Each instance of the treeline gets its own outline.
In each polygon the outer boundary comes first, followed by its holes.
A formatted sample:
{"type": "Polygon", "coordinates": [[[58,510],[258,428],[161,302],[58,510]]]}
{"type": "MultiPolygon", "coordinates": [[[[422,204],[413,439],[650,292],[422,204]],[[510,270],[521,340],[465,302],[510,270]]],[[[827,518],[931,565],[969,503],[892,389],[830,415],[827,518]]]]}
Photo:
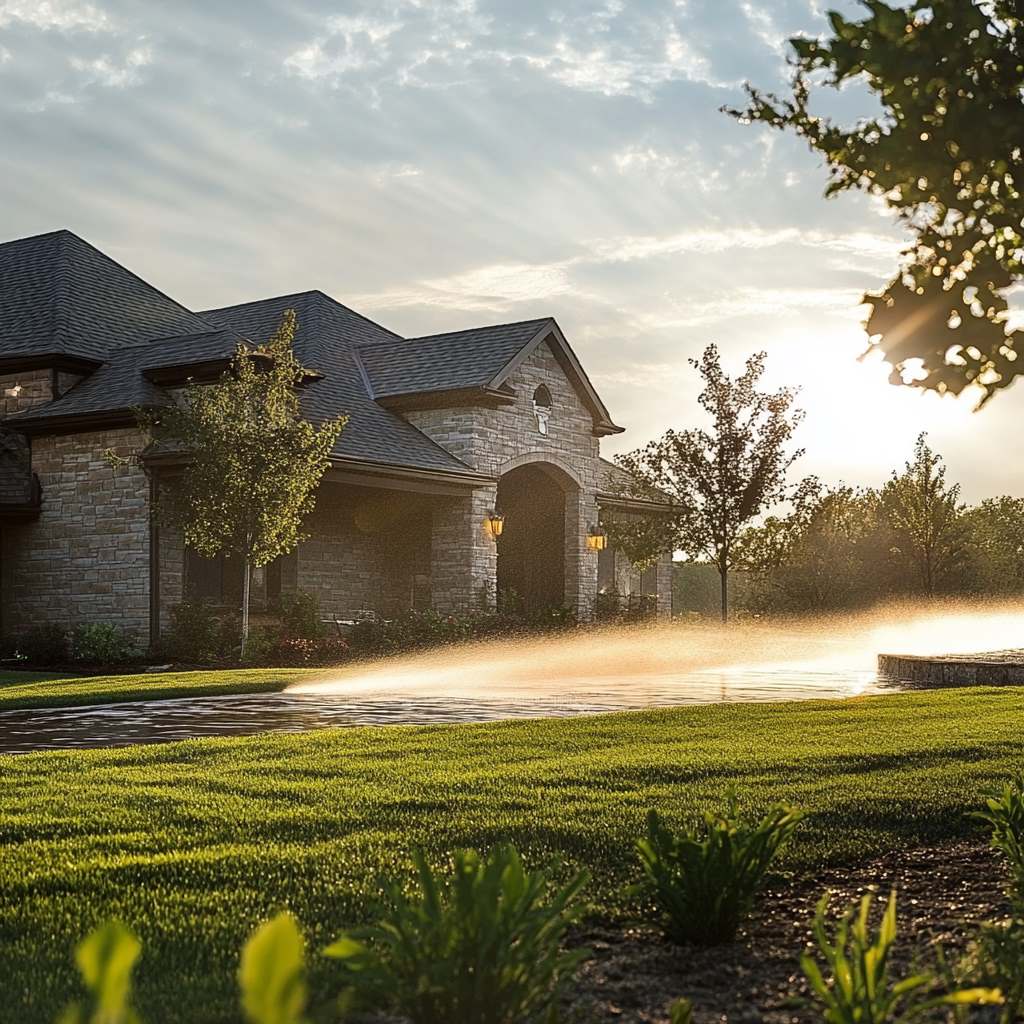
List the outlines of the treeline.
{"type": "Polygon", "coordinates": [[[970,507],[961,502],[959,485],[948,481],[941,456],[932,451],[923,433],[917,440],[912,458],[880,488],[827,487],[811,477],[799,488],[790,513],[772,517],[742,532],[735,565],[744,578],[742,603],[750,612],[777,613],[851,609],[894,598],[957,596],[1008,596],[1024,593],[1024,499],[1006,496],[992,498],[970,507]]]}

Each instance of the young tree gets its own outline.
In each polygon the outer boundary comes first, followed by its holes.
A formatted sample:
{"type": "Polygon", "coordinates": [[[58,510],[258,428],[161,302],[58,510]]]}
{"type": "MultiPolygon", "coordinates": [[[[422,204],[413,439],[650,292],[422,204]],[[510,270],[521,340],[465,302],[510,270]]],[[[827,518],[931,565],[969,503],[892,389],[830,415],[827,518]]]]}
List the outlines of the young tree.
{"type": "MultiPolygon", "coordinates": [[[[722,620],[728,620],[728,574],[733,565],[738,534],[753,518],[790,494],[786,481],[789,468],[804,452],[786,450],[804,413],[793,408],[795,390],[784,388],[772,393],[758,390],[766,359],[764,352],[749,357],[743,373],[733,380],[723,371],[717,346],[709,344],[700,360],[689,360],[705,382],[698,402],[711,418],[711,429],[668,430],[661,438],[616,460],[631,476],[630,495],[672,502],[672,513],[629,522],[624,542],[633,552],[680,550],[693,559],[710,558],[719,572],[722,620]]],[[[606,524],[613,543],[620,544],[615,521],[606,524]]]]}
{"type": "Polygon", "coordinates": [[[226,374],[216,384],[188,386],[177,404],[139,412],[140,422],[156,444],[188,453],[182,476],[161,500],[161,514],[182,530],[185,543],[208,557],[227,553],[239,556],[243,566],[241,650],[243,657],[249,631],[249,603],[252,566],[262,566],[290,551],[303,539],[302,524],[315,505],[316,489],[329,464],[329,455],[347,419],[342,416],[315,425],[302,416],[297,391],[307,373],[292,349],[297,321],[293,310],[287,310],[275,335],[261,348],[239,347],[226,374]]]}
{"type": "Polygon", "coordinates": [[[884,200],[912,235],[901,268],[883,291],[864,297],[873,308],[866,326],[871,341],[894,367],[894,381],[903,381],[902,371],[923,365],[923,376],[908,383],[957,394],[971,382],[981,387],[984,401],[1024,371],[1024,360],[1017,358],[1024,332],[1007,327],[1007,291],[1020,279],[1024,265],[1024,26],[1020,0],[914,0],[896,5],[879,0],[864,0],[867,16],[857,21],[830,12],[831,35],[824,39],[792,38],[793,96],[784,100],[748,87],[748,109],[727,111],[738,118],[794,131],[826,160],[831,179],[826,195],[857,188],[884,200]],[[810,109],[821,87],[839,90],[854,82],[865,85],[882,109],[846,128],[810,109]]]}
{"type": "Polygon", "coordinates": [[[926,433],[917,437],[912,460],[907,462],[903,474],[894,472],[891,479],[882,489],[880,499],[881,509],[896,537],[897,553],[902,555],[910,571],[917,577],[918,589],[931,596],[958,583],[957,575],[966,562],[966,529],[961,517],[963,507],[959,502],[960,484],[946,485],[943,459],[931,450],[926,443],[926,433]]]}

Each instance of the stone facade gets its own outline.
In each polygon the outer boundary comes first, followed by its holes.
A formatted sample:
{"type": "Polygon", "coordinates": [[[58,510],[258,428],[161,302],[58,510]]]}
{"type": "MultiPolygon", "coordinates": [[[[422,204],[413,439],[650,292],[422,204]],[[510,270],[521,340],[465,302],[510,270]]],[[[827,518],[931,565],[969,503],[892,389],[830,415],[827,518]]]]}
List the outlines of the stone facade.
{"type": "MultiPolygon", "coordinates": [[[[598,520],[597,493],[607,487],[608,465],[600,461],[592,415],[546,342],[531,352],[508,381],[515,400],[496,407],[467,406],[410,411],[403,414],[414,426],[492,482],[449,496],[325,481],[307,528],[310,537],[275,569],[281,593],[300,589],[317,594],[325,618],[351,619],[370,615],[389,616],[414,607],[450,613],[495,606],[498,547],[487,525],[503,476],[522,466],[535,466],[556,482],[564,498],[564,597],[581,620],[593,616],[598,584],[598,555],[587,548],[586,533],[598,520]]],[[[0,629],[9,633],[50,621],[70,628],[91,621],[111,622],[144,642],[150,625],[151,526],[150,481],[138,458],[145,440],[136,428],[36,436],[22,453],[40,479],[43,501],[36,521],[5,524],[0,532],[0,629]]],[[[189,570],[180,532],[161,523],[154,544],[159,572],[159,624],[166,628],[172,609],[187,591],[189,570]]],[[[11,415],[52,399],[53,377],[49,371],[34,371],[0,379],[0,416],[11,415]]],[[[671,563],[667,556],[655,568],[659,613],[668,614],[671,604],[671,563]]],[[[639,576],[619,555],[616,573],[624,573],[620,593],[639,592],[639,576]]],[[[253,583],[257,603],[267,594],[267,573],[253,583]]]]}
{"type": "Polygon", "coordinates": [[[149,482],[137,458],[144,444],[142,433],[133,428],[36,437],[32,445],[32,467],[41,481],[43,500],[40,516],[35,522],[3,527],[2,573],[3,629],[12,632],[46,622],[72,627],[84,622],[112,622],[143,642],[148,636],[149,608],[149,482]]]}
{"type": "MultiPolygon", "coordinates": [[[[23,435],[0,427],[0,502],[19,504],[29,502],[31,495],[31,458],[29,444],[23,435]]],[[[52,379],[50,371],[44,369],[0,374],[0,420],[45,404],[52,399],[52,379]]]]}
{"type": "MultiPolygon", "coordinates": [[[[535,462],[550,467],[565,492],[566,519],[565,584],[566,603],[583,619],[591,617],[597,589],[596,556],[585,547],[588,528],[597,522],[596,493],[600,476],[599,439],[593,435],[593,417],[566,375],[547,342],[533,351],[507,383],[515,395],[514,404],[490,408],[468,407],[411,411],[405,414],[414,425],[474,469],[496,478],[520,466],[535,462]],[[534,398],[543,385],[551,404],[544,416],[547,432],[542,432],[534,398]]],[[[434,599],[439,608],[461,607],[485,593],[493,603],[496,555],[494,541],[484,531],[484,520],[496,493],[482,487],[470,498],[452,505],[443,535],[435,538],[434,599]]]]}

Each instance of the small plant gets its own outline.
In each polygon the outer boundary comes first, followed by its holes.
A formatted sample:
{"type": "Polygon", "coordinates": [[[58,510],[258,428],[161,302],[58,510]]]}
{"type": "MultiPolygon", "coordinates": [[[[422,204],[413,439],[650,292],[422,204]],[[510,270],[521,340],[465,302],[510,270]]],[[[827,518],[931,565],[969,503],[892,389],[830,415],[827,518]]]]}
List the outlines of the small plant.
{"type": "Polygon", "coordinates": [[[77,626],[72,636],[71,651],[74,660],[92,664],[113,665],[126,661],[135,653],[132,642],[120,628],[110,623],[91,623],[77,626]]]}
{"type": "Polygon", "coordinates": [[[141,942],[127,927],[116,921],[110,921],[98,927],[79,944],[75,952],[75,960],[88,993],[87,1005],[77,1003],[69,1006],[60,1019],[59,1024],[140,1024],[140,1020],[131,1005],[131,973],[141,953],[141,942]]]}
{"type": "Polygon", "coordinates": [[[992,829],[991,844],[1006,857],[1011,874],[1010,897],[1017,911],[1024,911],[1024,772],[1012,779],[986,798],[984,810],[977,812],[976,817],[987,822],[992,829]]]}
{"type": "Polygon", "coordinates": [[[1000,1024],[1010,1024],[1024,1017],[1024,921],[1016,918],[1005,921],[982,923],[977,937],[963,959],[957,966],[955,978],[962,983],[1000,990],[1004,1000],[999,1017],[1000,1024]]]}
{"type": "Polygon", "coordinates": [[[579,896],[587,877],[582,871],[545,901],[543,897],[551,882],[546,872],[526,872],[513,846],[499,846],[485,860],[472,850],[455,854],[452,882],[444,886],[419,853],[415,858],[421,893],[410,898],[395,883],[387,886],[391,908],[379,923],[344,935],[324,952],[344,965],[355,1000],[392,1005],[416,1024],[518,1024],[525,1019],[554,1018],[554,1001],[561,983],[588,954],[585,950],[562,952],[561,945],[567,928],[582,909],[579,896]]]}
{"type": "Polygon", "coordinates": [[[287,913],[281,913],[258,928],[248,940],[242,951],[239,973],[242,1007],[247,1020],[254,1024],[303,1024],[307,997],[304,942],[295,919],[287,913]]]}
{"type": "Polygon", "coordinates": [[[636,844],[645,875],[644,888],[651,892],[667,919],[667,934],[671,941],[709,946],[733,941],[740,924],[748,914],[770,864],[802,818],[802,813],[784,805],[773,806],[759,822],[749,824],[738,816],[736,793],[730,793],[722,813],[705,813],[703,831],[689,830],[677,836],[664,826],[655,810],[648,813],[647,836],[636,844]]]}
{"type": "Polygon", "coordinates": [[[814,994],[824,1010],[824,1020],[830,1024],[901,1024],[944,1007],[956,1008],[972,1005],[999,1005],[1003,1000],[998,990],[987,988],[959,989],[942,993],[936,974],[925,971],[899,981],[893,981],[889,975],[889,959],[897,936],[896,894],[892,891],[876,936],[872,936],[868,922],[872,901],[870,892],[849,909],[836,925],[834,940],[829,938],[826,925],[827,895],[818,903],[813,929],[819,952],[829,973],[827,981],[814,957],[806,953],[801,958],[801,966],[814,994]]]}

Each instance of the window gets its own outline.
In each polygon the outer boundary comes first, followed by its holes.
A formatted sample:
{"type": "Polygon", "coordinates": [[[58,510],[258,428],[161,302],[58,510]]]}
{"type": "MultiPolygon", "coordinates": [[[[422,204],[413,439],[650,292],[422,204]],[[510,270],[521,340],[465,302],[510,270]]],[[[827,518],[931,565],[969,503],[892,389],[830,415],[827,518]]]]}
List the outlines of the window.
{"type": "Polygon", "coordinates": [[[242,561],[236,557],[221,555],[211,558],[206,558],[193,549],[186,548],[185,587],[191,597],[221,605],[240,605],[242,593],[242,561]]]}
{"type": "Polygon", "coordinates": [[[538,431],[545,436],[548,432],[548,421],[551,413],[552,399],[550,391],[546,385],[541,385],[534,391],[533,404],[534,413],[537,419],[538,431]]]}

